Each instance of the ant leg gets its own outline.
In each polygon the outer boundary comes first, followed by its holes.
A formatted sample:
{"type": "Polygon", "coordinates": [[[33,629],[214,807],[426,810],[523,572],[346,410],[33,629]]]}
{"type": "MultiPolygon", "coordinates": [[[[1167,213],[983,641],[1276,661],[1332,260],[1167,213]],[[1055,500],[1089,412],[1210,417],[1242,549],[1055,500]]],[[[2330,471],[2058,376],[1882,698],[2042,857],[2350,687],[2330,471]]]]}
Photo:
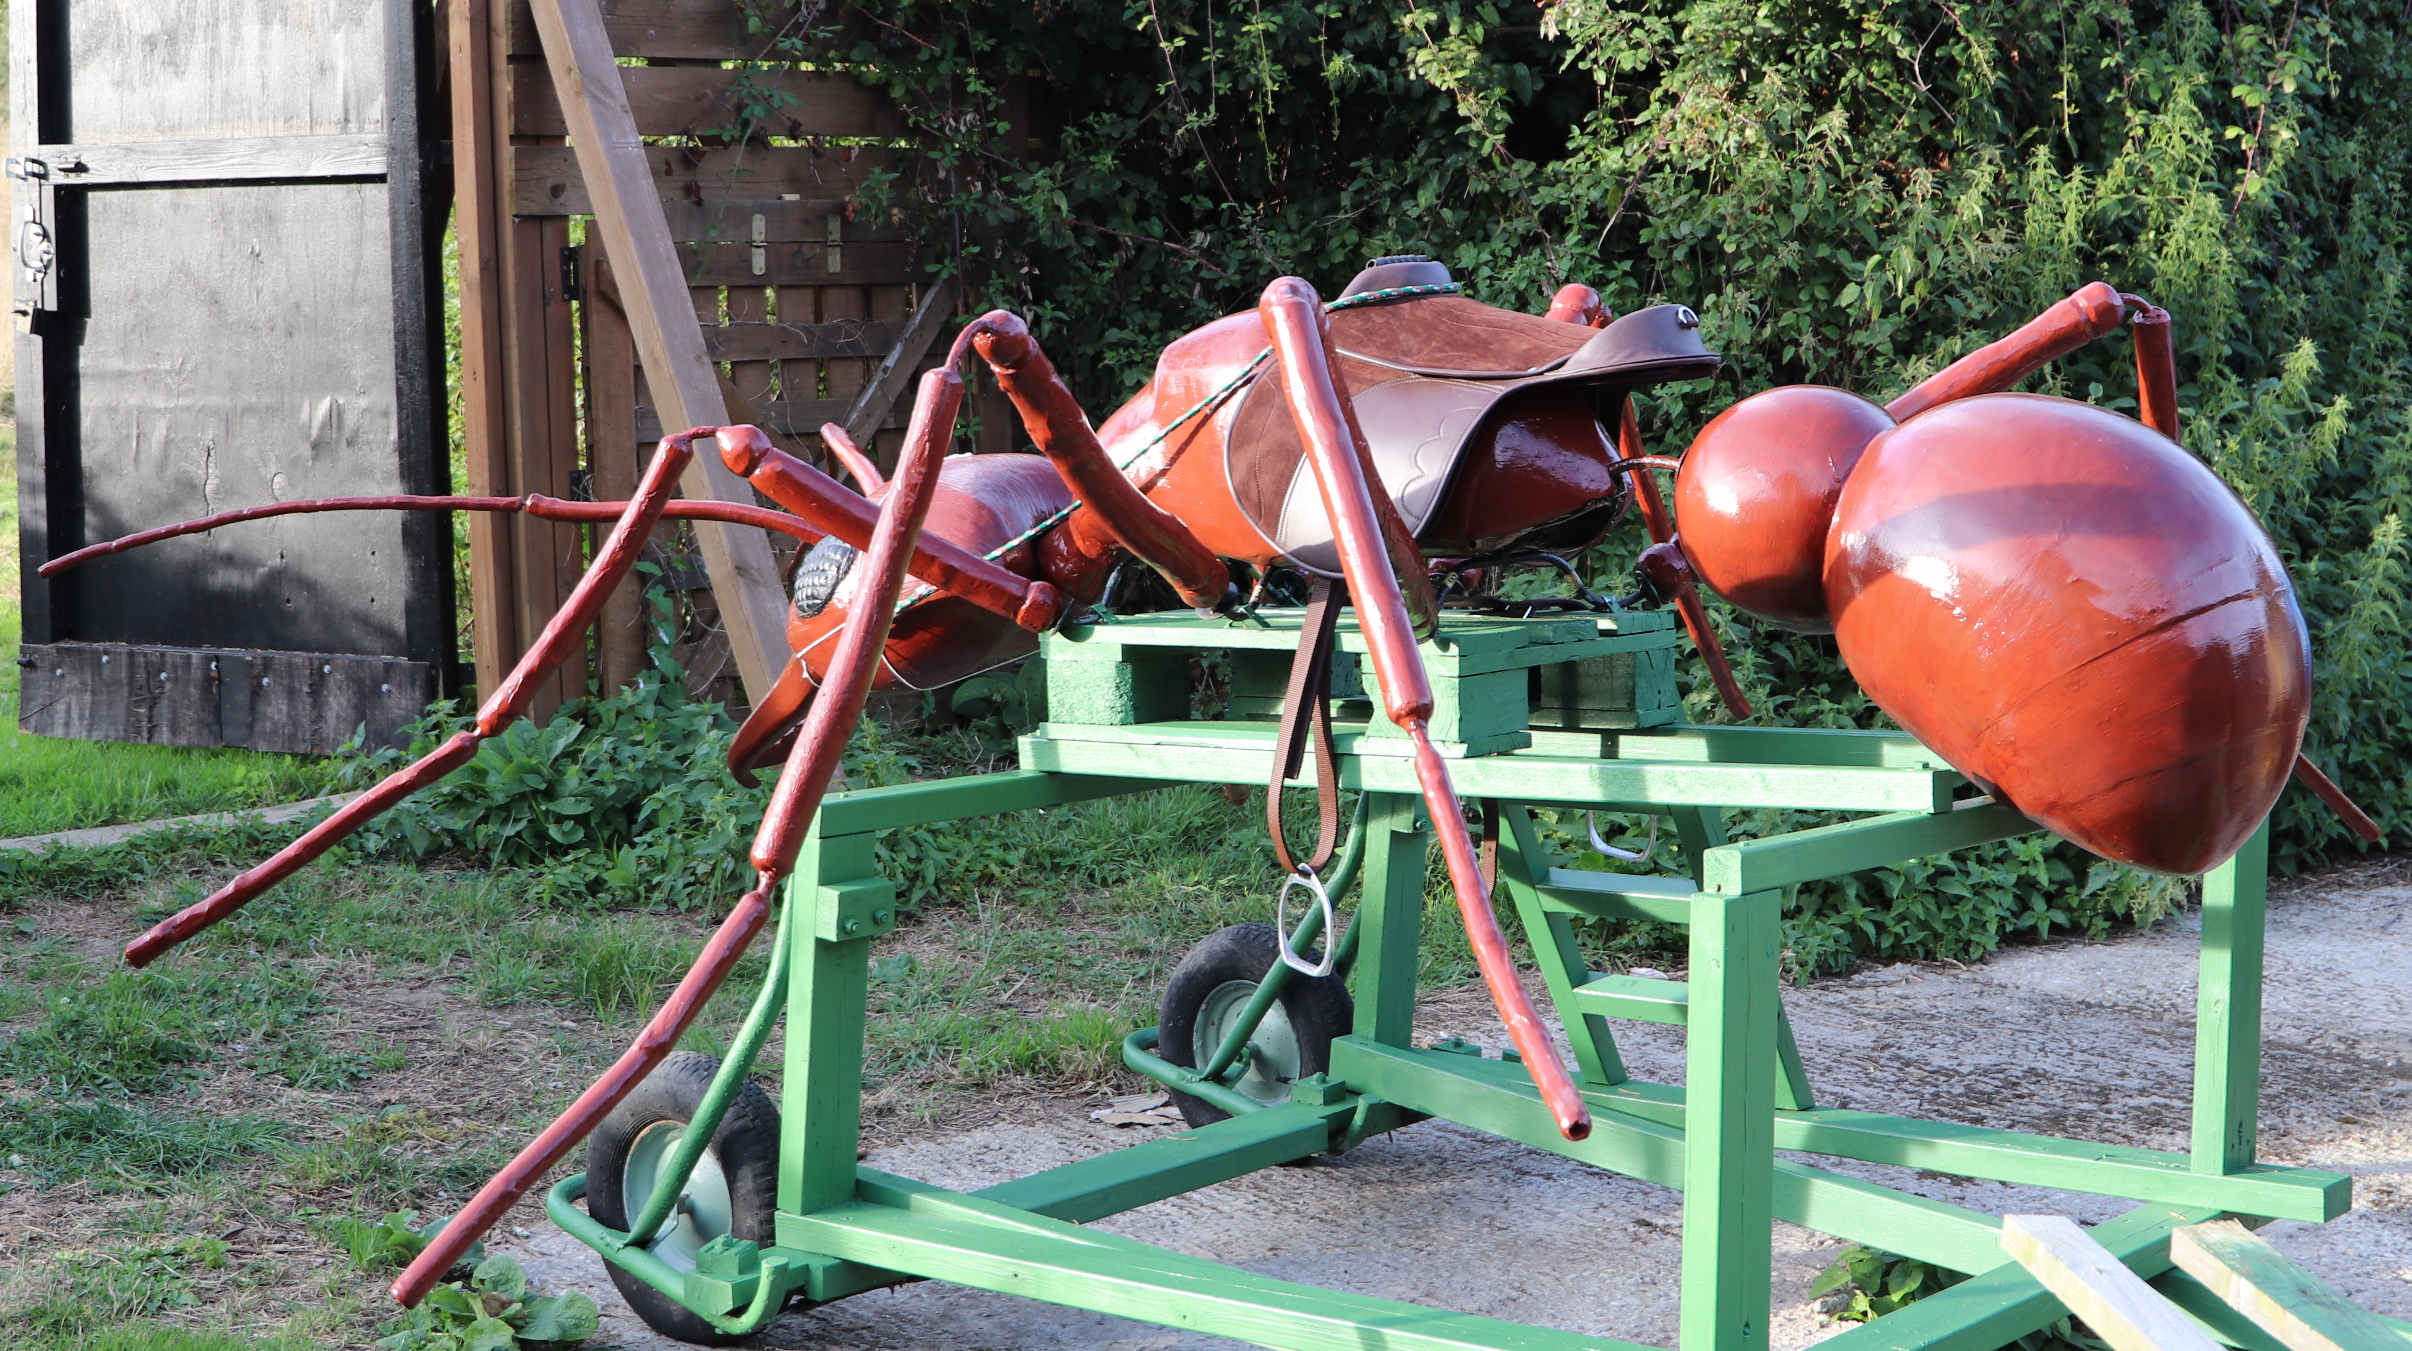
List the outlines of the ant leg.
{"type": "MultiPolygon", "coordinates": [[[[870,547],[879,513],[869,500],[821,471],[776,447],[758,429],[742,428],[743,436],[722,439],[721,452],[725,464],[759,491],[813,527],[859,550],[870,547]]],[[[1027,579],[948,540],[932,537],[919,540],[912,548],[909,572],[918,580],[1008,620],[1029,632],[1044,632],[1054,627],[1068,604],[1064,596],[1045,582],[1027,579]]],[[[824,436],[837,429],[826,425],[824,436]]]]}
{"type": "Polygon", "coordinates": [[[1351,597],[1380,679],[1385,712],[1411,739],[1416,770],[1472,947],[1494,1003],[1559,1131],[1571,1140],[1589,1133],[1590,1118],[1517,976],[1447,768],[1431,741],[1427,724],[1435,702],[1377,516],[1377,497],[1366,467],[1362,437],[1333,373],[1328,324],[1318,296],[1304,280],[1282,277],[1265,289],[1257,309],[1275,348],[1280,379],[1334,529],[1351,597]]]}
{"type": "MultiPolygon", "coordinates": [[[[1724,703],[1737,718],[1751,717],[1751,706],[1741,690],[1697,592],[1687,561],[1674,546],[1676,527],[1651,466],[1642,462],[1647,453],[1641,438],[1630,392],[1619,397],[1616,435],[1619,458],[1624,461],[1635,503],[1654,545],[1641,556],[1642,569],[1652,584],[1672,600],[1724,703]]],[[[1558,291],[1545,318],[1601,328],[1614,318],[1593,288],[1572,282],[1558,291]]]]}
{"type": "Polygon", "coordinates": [[[843,427],[833,423],[824,423],[820,429],[820,434],[830,455],[845,467],[865,495],[876,495],[885,489],[886,481],[871,459],[863,453],[843,427]]]}
{"type": "Polygon", "coordinates": [[[977,350],[1012,402],[1033,441],[1084,505],[1067,523],[1085,553],[1101,557],[1109,545],[1118,545],[1163,574],[1185,603],[1203,612],[1232,610],[1240,596],[1225,564],[1179,521],[1146,498],[1107,457],[1087,418],[1021,319],[1001,309],[979,317],[958,336],[947,366],[951,369],[967,345],[977,350]]]}
{"type": "Polygon", "coordinates": [[[445,775],[473,756],[479,744],[525,712],[537,681],[550,673],[579,642],[606,595],[629,571],[668,501],[696,438],[713,435],[713,429],[697,429],[662,439],[637,492],[564,605],[481,708],[472,727],[454,735],[433,752],[372,787],[262,863],[236,877],[212,895],[159,923],[126,946],[124,958],[133,967],[145,966],[163,952],[231,914],[419,788],[445,775]]]}
{"type": "Polygon", "coordinates": [[[769,917],[770,897],[793,866],[816,810],[835,774],[846,741],[861,715],[885,645],[917,537],[928,514],[938,476],[939,450],[949,439],[962,397],[962,381],[949,370],[935,370],[923,375],[902,463],[882,509],[865,559],[866,599],[841,632],[822,691],[805,716],[798,750],[784,766],[750,853],[758,884],[738,901],[675,990],[617,1062],[487,1183],[393,1283],[392,1295],[405,1306],[415,1305],[467,1249],[662,1061],[725,978],[769,917]]]}
{"type": "Polygon", "coordinates": [[[2105,283],[2093,282],[2072,293],[2011,334],[1959,359],[1884,406],[1897,423],[1929,408],[1964,397],[2006,390],[2044,365],[2116,330],[2127,318],[2126,298],[2105,283]]]}
{"type": "MultiPolygon", "coordinates": [[[[287,501],[244,508],[144,531],[80,548],[40,565],[37,575],[48,578],[93,560],[165,540],[207,532],[225,526],[288,515],[357,510],[456,511],[509,513],[522,512],[549,520],[616,521],[630,504],[624,501],[574,501],[535,494],[520,498],[410,495],[344,497],[287,501]]],[[[747,504],[673,498],[662,508],[662,518],[704,520],[754,526],[786,534],[806,543],[816,542],[823,534],[790,514],[747,504]]]]}

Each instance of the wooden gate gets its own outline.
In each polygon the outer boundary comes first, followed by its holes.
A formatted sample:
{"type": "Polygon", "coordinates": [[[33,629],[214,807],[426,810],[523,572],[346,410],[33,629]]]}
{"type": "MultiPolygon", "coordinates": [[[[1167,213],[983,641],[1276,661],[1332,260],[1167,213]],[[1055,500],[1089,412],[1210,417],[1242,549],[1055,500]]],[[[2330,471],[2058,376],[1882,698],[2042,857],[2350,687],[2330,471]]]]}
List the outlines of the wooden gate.
{"type": "Polygon", "coordinates": [[[21,726],[44,735],[297,751],[329,751],[359,727],[383,742],[449,685],[453,625],[448,520],[424,513],[292,517],[151,546],[41,582],[32,565],[86,543],[235,506],[324,495],[444,492],[440,350],[433,344],[421,108],[428,8],[417,0],[106,0],[17,0],[11,19],[12,160],[25,638],[21,726]]]}

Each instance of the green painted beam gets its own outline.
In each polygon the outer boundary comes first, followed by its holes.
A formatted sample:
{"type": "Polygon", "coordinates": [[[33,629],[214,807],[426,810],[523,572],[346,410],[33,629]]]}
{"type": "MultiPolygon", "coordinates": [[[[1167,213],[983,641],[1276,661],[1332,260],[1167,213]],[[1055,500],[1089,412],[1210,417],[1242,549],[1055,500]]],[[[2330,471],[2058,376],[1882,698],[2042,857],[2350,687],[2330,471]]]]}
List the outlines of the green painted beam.
{"type": "Polygon", "coordinates": [[[1023,769],[844,792],[827,796],[818,811],[815,823],[822,836],[832,839],[865,831],[937,823],[988,814],[1059,805],[1170,785],[1176,781],[1134,782],[1131,777],[1091,778],[1023,769]]]}
{"type": "Polygon", "coordinates": [[[1938,805],[1931,814],[1922,808],[1727,845],[1707,851],[1704,862],[1702,889],[1733,896],[1792,885],[2028,833],[2040,828],[2013,809],[1987,800],[1938,805]]]}
{"type": "Polygon", "coordinates": [[[1645,919],[1686,926],[1691,918],[1691,903],[1698,889],[1691,878],[1611,873],[1552,867],[1538,890],[1544,907],[1558,913],[1613,919],[1645,919]]]}
{"type": "Polygon", "coordinates": [[[1328,1106],[1283,1103],[1172,1136],[1098,1155],[986,1189],[977,1194],[985,1200],[1076,1223],[1113,1215],[1264,1168],[1313,1156],[1329,1147],[1335,1127],[1355,1112],[1355,1099],[1328,1106]]]}
{"type": "Polygon", "coordinates": [[[1566,1333],[1283,1281],[958,1194],[891,1181],[877,1187],[889,1202],[866,1200],[810,1215],[782,1217],[782,1239],[847,1261],[1294,1351],[1638,1351],[1632,1343],[1566,1333]]]}
{"type": "Polygon", "coordinates": [[[1643,729],[1613,729],[1560,732],[1535,730],[1534,749],[1537,753],[1631,759],[1745,764],[1780,763],[1842,767],[1949,769],[1947,762],[1913,738],[1900,732],[1802,728],[1677,725],[1643,729]]]}
{"type": "MultiPolygon", "coordinates": [[[[1323,1108],[1284,1103],[1183,1133],[1080,1160],[981,1190],[979,1198],[1055,1220],[1084,1223],[1326,1150],[1337,1125],[1353,1114],[1355,1099],[1323,1108]]],[[[916,1279],[904,1273],[807,1253],[789,1212],[778,1216],[777,1241],[810,1273],[809,1297],[821,1303],[916,1279]]],[[[882,1189],[915,1186],[874,1170],[858,1169],[856,1195],[885,1200],[882,1189]]]]}
{"type": "Polygon", "coordinates": [[[1686,982],[1619,975],[1602,975],[1570,991],[1569,1002],[1577,1009],[1601,1016],[1679,1026],[1689,1021],[1689,990],[1686,982]]]}
{"type": "Polygon", "coordinates": [[[2203,877],[2198,988],[2197,1039],[2191,1129],[2192,1160],[2199,1171],[2220,1175],[2251,1165],[2257,1150],[2268,839],[2269,829],[2266,819],[2236,856],[2203,877]]]}
{"type": "Polygon", "coordinates": [[[1680,1351],[1763,1351],[1769,1340],[1774,1094],[1766,1057],[1774,1042],[1782,895],[1775,890],[1732,897],[1698,896],[1687,935],[1691,1007],[1687,1027],[1685,1066],[1687,1097],[1679,1341],[1680,1351]]]}
{"type": "MultiPolygon", "coordinates": [[[[1818,1343],[1820,1351],[1993,1351],[2066,1315],[2066,1307],[2015,1263],[1992,1268],[1950,1288],[1931,1294],[1900,1310],[1818,1343]]],[[[2168,1235],[2175,1227],[2213,1217],[2218,1212],[2149,1205],[2091,1229],[2088,1234],[2140,1275],[2150,1279],[2169,1270],[2168,1235]]]]}
{"type": "MultiPolygon", "coordinates": [[[[2223,1176],[2198,1172],[2182,1154],[1832,1108],[1775,1114],[1775,1148],[1980,1178],[2175,1205],[2206,1206],[2245,1215],[2316,1222],[2332,1219],[2350,1209],[2351,1179],[2342,1174],[2274,1165],[2252,1165],[2223,1176]]],[[[1594,1107],[1679,1126],[1685,1113],[1681,1087],[1631,1081],[1587,1094],[1594,1107]]]]}
{"type": "MultiPolygon", "coordinates": [[[[1537,805],[1703,805],[1881,812],[1941,812],[1949,810],[1957,774],[1938,770],[1598,760],[1517,752],[1458,759],[1451,764],[1456,788],[1466,798],[1494,797],[1537,805]]],[[[1048,724],[1019,742],[1023,769],[1072,774],[1158,778],[1171,758],[1193,781],[1256,784],[1266,779],[1275,734],[1270,724],[1173,722],[1114,727],[1048,724]]],[[[1346,788],[1403,793],[1419,791],[1405,740],[1342,732],[1334,738],[1342,758],[1341,783],[1346,788]]]]}
{"type": "MultiPolygon", "coordinates": [[[[1686,1154],[1684,1130],[1596,1108],[1609,1093],[1586,1093],[1595,1108],[1593,1132],[1582,1142],[1567,1141],[1557,1133],[1521,1065],[1476,1056],[1384,1046],[1353,1037],[1334,1043],[1333,1074],[1374,1097],[1644,1181],[1680,1190],[1685,1184],[1686,1154]]],[[[1789,1161],[1774,1161],[1768,1199],[1774,1217],[1962,1271],[1984,1271],[2006,1260],[1998,1247],[1998,1221],[1988,1215],[1789,1161]]]]}

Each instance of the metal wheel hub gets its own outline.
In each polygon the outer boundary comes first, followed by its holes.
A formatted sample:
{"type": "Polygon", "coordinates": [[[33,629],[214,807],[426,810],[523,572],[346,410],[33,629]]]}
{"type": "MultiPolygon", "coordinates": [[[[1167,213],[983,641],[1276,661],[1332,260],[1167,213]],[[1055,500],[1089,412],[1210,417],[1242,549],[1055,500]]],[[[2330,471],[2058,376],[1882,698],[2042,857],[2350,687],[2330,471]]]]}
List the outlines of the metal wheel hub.
{"type": "MultiPolygon", "coordinates": [[[[726,1178],[712,1150],[703,1151],[674,1209],[647,1244],[651,1253],[675,1271],[694,1270],[698,1251],[713,1238],[731,1233],[733,1208],[726,1178]]],[[[623,1213],[634,1218],[641,1211],[686,1127],[681,1121],[660,1121],[646,1127],[631,1144],[622,1179],[623,1213]]]]}
{"type": "MultiPolygon", "coordinates": [[[[1291,1098],[1291,1084],[1302,1075],[1302,1055],[1298,1039],[1283,1006],[1275,1000],[1251,1035],[1231,1086],[1250,1099],[1269,1104],[1285,1102],[1291,1098]]],[[[1223,983],[1206,994],[1192,1029],[1192,1064],[1205,1066],[1241,1017],[1259,985],[1255,980],[1236,980],[1223,983]]]]}

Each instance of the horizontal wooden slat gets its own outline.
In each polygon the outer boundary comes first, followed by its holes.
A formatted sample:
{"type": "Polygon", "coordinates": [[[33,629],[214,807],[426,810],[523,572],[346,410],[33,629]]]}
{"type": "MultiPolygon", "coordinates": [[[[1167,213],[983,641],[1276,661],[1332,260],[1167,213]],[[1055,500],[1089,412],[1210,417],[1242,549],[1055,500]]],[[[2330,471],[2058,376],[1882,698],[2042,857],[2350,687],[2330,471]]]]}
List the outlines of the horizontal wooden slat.
{"type": "MultiPolygon", "coordinates": [[[[817,437],[818,429],[823,423],[842,422],[852,403],[843,399],[786,399],[757,402],[753,408],[763,429],[780,438],[817,437]]],[[[664,433],[657,410],[650,405],[638,405],[636,412],[635,440],[648,454],[664,433]]],[[[906,425],[909,407],[900,402],[881,426],[887,429],[899,429],[906,425]]]]}
{"type": "MultiPolygon", "coordinates": [[[[690,243],[679,250],[688,279],[692,284],[731,287],[754,286],[852,286],[913,284],[927,279],[918,247],[910,242],[857,242],[850,237],[839,245],[801,241],[753,245],[745,243],[690,243]]],[[[818,224],[825,236],[827,225],[825,216],[818,224]]],[[[750,216],[742,223],[750,230],[750,216]]]]}
{"type": "Polygon", "coordinates": [[[821,323],[738,322],[703,328],[707,350],[714,361],[758,361],[791,358],[809,359],[882,357],[896,344],[899,325],[865,320],[843,320],[821,323]]]}
{"type": "Polygon", "coordinates": [[[399,733],[437,693],[433,664],[370,656],[230,649],[144,647],[115,644],[61,643],[25,646],[21,712],[23,730],[37,735],[189,746],[235,746],[280,752],[330,753],[364,724],[370,746],[396,744],[399,733]]]}
{"type": "MultiPolygon", "coordinates": [[[[798,4],[773,0],[755,0],[745,5],[728,0],[602,0],[606,30],[616,55],[661,58],[740,60],[794,59],[797,54],[780,41],[803,33],[798,4]],[[759,26],[749,25],[749,17],[759,20],[759,26]]],[[[541,55],[541,45],[527,0],[512,0],[509,19],[509,44],[511,55],[541,55]]],[[[811,5],[817,26],[828,22],[823,4],[811,5]]]]}
{"type": "MultiPolygon", "coordinates": [[[[639,133],[646,137],[721,133],[759,137],[899,137],[905,134],[905,119],[889,97],[844,74],[820,71],[630,66],[619,71],[639,133]],[[748,108],[754,110],[754,124],[746,126],[748,108]]],[[[538,63],[513,65],[515,132],[522,135],[563,136],[569,132],[548,72],[538,63]]]]}
{"type": "MultiPolygon", "coordinates": [[[[665,203],[698,203],[717,200],[776,201],[788,195],[822,201],[842,201],[856,193],[872,174],[899,169],[906,159],[885,148],[841,149],[790,147],[712,149],[648,145],[644,154],[665,203]]],[[[512,151],[512,211],[521,216],[592,214],[592,205],[571,146],[515,146],[512,151]]],[[[747,239],[743,232],[732,232],[723,238],[747,239]]]]}
{"type": "Polygon", "coordinates": [[[163,140],[119,143],[61,144],[34,147],[29,154],[49,166],[55,184],[66,187],[143,183],[149,184],[384,176],[388,166],[388,141],[383,135],[310,135],[163,140]]]}

